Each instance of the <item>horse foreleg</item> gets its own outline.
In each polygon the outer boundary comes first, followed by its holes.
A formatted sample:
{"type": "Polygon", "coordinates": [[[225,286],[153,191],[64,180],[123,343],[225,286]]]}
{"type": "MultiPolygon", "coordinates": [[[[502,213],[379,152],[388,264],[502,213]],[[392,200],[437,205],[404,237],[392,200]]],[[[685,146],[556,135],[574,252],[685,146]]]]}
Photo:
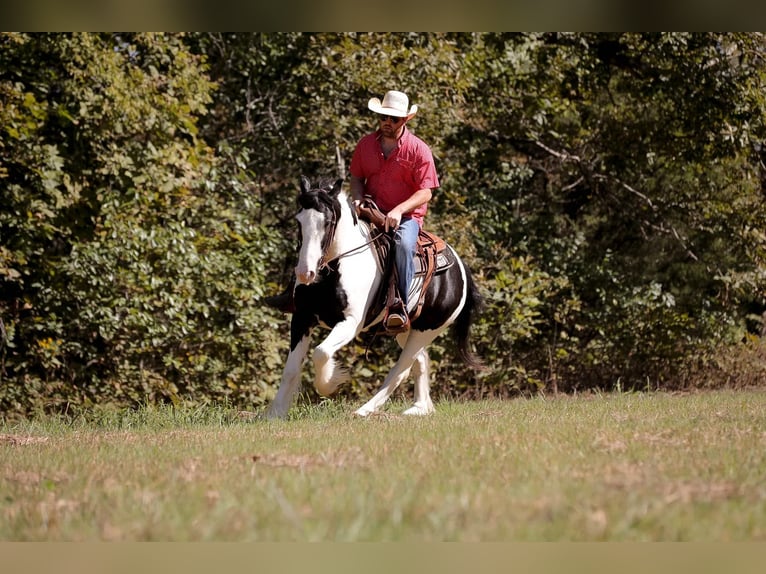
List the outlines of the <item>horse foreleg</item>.
{"type": "Polygon", "coordinates": [[[403,412],[404,415],[426,415],[434,412],[434,408],[433,403],[430,397],[430,381],[429,358],[426,349],[422,349],[416,356],[413,367],[415,381],[414,392],[414,396],[415,402],[413,406],[403,412]]]}
{"type": "Polygon", "coordinates": [[[270,419],[277,418],[284,418],[292,405],[295,394],[300,385],[301,368],[309,347],[310,338],[308,335],[304,335],[289,353],[280,384],[275,398],[269,407],[265,416],[270,419]]]}
{"type": "Polygon", "coordinates": [[[336,352],[355,338],[359,331],[359,321],[349,317],[335,325],[323,342],[314,349],[313,358],[315,370],[315,379],[314,384],[318,393],[323,396],[327,396],[335,392],[340,384],[348,380],[349,376],[345,370],[338,367],[333,357],[336,352]]]}

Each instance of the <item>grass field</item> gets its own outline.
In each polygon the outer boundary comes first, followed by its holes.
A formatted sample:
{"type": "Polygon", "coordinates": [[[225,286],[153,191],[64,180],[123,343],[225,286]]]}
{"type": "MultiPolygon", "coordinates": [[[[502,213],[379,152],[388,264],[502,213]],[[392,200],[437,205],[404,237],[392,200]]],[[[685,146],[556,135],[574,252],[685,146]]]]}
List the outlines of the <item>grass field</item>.
{"type": "Polygon", "coordinates": [[[133,412],[101,412],[80,420],[43,419],[0,426],[0,541],[605,541],[766,541],[766,391],[707,391],[694,394],[617,394],[468,402],[440,402],[433,416],[411,419],[398,414],[405,405],[395,402],[384,413],[363,420],[350,416],[355,406],[338,400],[295,409],[289,421],[249,420],[234,411],[209,407],[195,409],[149,408],[133,412]]]}

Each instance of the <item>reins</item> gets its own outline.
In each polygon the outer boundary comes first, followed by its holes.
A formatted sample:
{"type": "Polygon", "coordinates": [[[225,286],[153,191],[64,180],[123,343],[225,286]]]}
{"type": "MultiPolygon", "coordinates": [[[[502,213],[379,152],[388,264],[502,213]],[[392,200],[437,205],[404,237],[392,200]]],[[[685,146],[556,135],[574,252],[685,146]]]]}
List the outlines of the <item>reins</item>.
{"type": "MultiPolygon", "coordinates": [[[[363,244],[343,253],[337,255],[331,259],[325,261],[325,253],[323,253],[319,263],[320,270],[330,265],[330,264],[343,258],[354,254],[362,250],[379,241],[384,236],[390,239],[390,237],[378,229],[379,233],[363,244]]],[[[324,244],[324,250],[328,249],[334,238],[337,225],[338,214],[332,212],[333,216],[328,229],[324,244]]],[[[351,213],[356,226],[359,221],[355,209],[351,206],[351,213]]],[[[365,201],[374,207],[376,211],[380,211],[369,196],[365,196],[365,201]]],[[[374,231],[373,226],[369,227],[371,235],[374,231]]]]}
{"type": "MultiPolygon", "coordinates": [[[[381,232],[368,241],[352,249],[338,255],[329,260],[325,260],[325,255],[323,254],[320,260],[319,268],[320,270],[330,265],[330,264],[343,258],[354,254],[362,250],[380,240],[386,234],[381,232]]],[[[334,225],[333,227],[333,235],[334,233],[334,225]]]]}

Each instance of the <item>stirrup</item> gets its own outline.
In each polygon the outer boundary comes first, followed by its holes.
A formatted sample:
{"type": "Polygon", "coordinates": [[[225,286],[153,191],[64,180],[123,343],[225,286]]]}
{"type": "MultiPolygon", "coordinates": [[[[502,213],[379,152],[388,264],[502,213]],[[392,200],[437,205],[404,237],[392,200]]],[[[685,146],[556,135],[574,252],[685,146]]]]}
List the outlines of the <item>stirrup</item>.
{"type": "Polygon", "coordinates": [[[397,313],[393,313],[388,316],[386,323],[386,328],[389,330],[396,330],[405,327],[407,322],[407,318],[401,314],[397,313]]]}
{"type": "Polygon", "coordinates": [[[387,332],[391,334],[395,334],[405,331],[409,328],[410,324],[409,318],[406,310],[401,300],[397,299],[387,310],[386,316],[384,320],[384,326],[387,332]]]}

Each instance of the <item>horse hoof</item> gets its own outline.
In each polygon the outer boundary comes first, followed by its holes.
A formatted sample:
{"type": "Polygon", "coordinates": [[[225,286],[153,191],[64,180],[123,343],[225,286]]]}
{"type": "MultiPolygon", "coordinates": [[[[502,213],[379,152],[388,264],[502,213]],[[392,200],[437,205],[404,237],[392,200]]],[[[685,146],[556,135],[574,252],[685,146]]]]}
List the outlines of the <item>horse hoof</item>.
{"type": "Polygon", "coordinates": [[[374,411],[370,409],[364,407],[362,407],[358,409],[353,413],[356,417],[365,418],[374,413],[374,411]]]}
{"type": "Polygon", "coordinates": [[[404,415],[413,416],[425,416],[433,413],[435,409],[434,409],[433,405],[422,406],[416,405],[411,407],[403,412],[404,415]]]}

